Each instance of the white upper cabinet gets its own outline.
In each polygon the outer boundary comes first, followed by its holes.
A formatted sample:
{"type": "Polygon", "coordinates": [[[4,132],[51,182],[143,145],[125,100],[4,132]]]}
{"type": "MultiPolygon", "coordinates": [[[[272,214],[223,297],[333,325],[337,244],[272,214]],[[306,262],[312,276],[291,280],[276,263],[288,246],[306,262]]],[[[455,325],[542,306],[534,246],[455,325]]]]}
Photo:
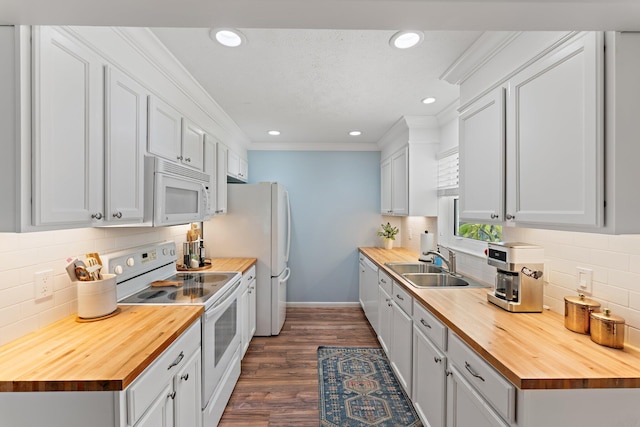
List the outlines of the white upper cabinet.
{"type": "Polygon", "coordinates": [[[149,97],[149,127],[148,150],[151,153],[173,161],[180,161],[182,156],[182,144],[181,140],[182,134],[182,116],[178,111],[155,96],[149,97]]]}
{"type": "Polygon", "coordinates": [[[392,213],[392,203],[391,199],[392,195],[392,189],[391,185],[392,181],[391,158],[385,158],[381,163],[381,214],[388,214],[392,213]]]}
{"type": "Polygon", "coordinates": [[[207,189],[209,196],[209,204],[207,214],[207,219],[214,215],[216,210],[217,198],[217,142],[210,134],[204,134],[204,150],[203,171],[210,176],[209,184],[207,189]]]}
{"type": "Polygon", "coordinates": [[[33,151],[32,155],[33,221],[35,226],[57,226],[74,227],[91,226],[104,218],[103,201],[104,158],[103,151],[103,101],[104,77],[103,64],[99,56],[64,32],[53,27],[35,27],[33,35],[33,151]]]}
{"type": "Polygon", "coordinates": [[[486,222],[503,221],[505,180],[505,90],[501,87],[486,95],[474,103],[461,113],[459,120],[459,137],[460,217],[486,222]]]}
{"type": "Polygon", "coordinates": [[[148,93],[145,88],[116,68],[106,67],[105,102],[105,222],[114,224],[142,222],[144,217],[144,151],[147,138],[147,105],[148,93]]]}
{"type": "Polygon", "coordinates": [[[408,147],[399,151],[391,156],[391,213],[395,215],[408,215],[409,211],[409,178],[408,155],[408,147]]]}
{"type": "Polygon", "coordinates": [[[216,170],[217,178],[216,208],[214,212],[217,215],[227,213],[227,171],[228,157],[229,149],[223,144],[218,141],[217,148],[217,172],[216,170]]]}
{"type": "Polygon", "coordinates": [[[460,117],[460,191],[461,207],[460,216],[462,220],[488,222],[507,221],[524,226],[552,228],[582,227],[595,229],[603,225],[604,196],[603,99],[603,40],[602,33],[578,33],[511,77],[497,88],[463,108],[460,117]]]}
{"type": "Polygon", "coordinates": [[[507,200],[506,219],[529,224],[572,225],[599,227],[603,225],[604,195],[603,167],[604,163],[603,132],[603,61],[604,51],[602,33],[589,32],[560,47],[510,79],[507,105],[507,200]]]}
{"type": "Polygon", "coordinates": [[[204,131],[188,119],[184,118],[182,120],[182,158],[180,159],[182,163],[187,164],[199,170],[203,170],[204,131]]]}
{"type": "Polygon", "coordinates": [[[233,151],[229,150],[228,154],[227,165],[227,177],[229,178],[229,182],[247,182],[248,178],[248,162],[233,151]]]}
{"type": "Polygon", "coordinates": [[[155,96],[149,96],[149,129],[148,148],[149,152],[172,161],[181,163],[199,170],[203,170],[204,131],[194,123],[183,117],[179,111],[155,96]]]}

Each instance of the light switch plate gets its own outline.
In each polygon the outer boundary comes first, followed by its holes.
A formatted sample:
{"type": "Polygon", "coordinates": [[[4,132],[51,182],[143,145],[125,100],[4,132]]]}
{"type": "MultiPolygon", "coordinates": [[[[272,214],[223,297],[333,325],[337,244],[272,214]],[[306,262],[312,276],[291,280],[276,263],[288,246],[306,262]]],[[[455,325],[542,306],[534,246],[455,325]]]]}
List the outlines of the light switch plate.
{"type": "Polygon", "coordinates": [[[592,282],[593,270],[588,268],[581,267],[577,267],[577,288],[578,292],[583,293],[592,294],[592,282]]]}
{"type": "Polygon", "coordinates": [[[49,269],[34,273],[35,291],[35,300],[37,301],[42,299],[47,298],[53,295],[53,270],[49,269]]]}

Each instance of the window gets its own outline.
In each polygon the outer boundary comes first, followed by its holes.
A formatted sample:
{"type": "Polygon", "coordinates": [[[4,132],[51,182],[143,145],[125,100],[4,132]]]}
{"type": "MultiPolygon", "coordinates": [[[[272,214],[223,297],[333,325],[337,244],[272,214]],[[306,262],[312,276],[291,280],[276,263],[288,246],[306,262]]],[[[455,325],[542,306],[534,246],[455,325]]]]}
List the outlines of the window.
{"type": "Polygon", "coordinates": [[[491,224],[480,224],[460,222],[459,215],[459,200],[457,197],[454,201],[454,222],[453,220],[454,228],[454,235],[456,236],[487,242],[498,242],[502,240],[502,226],[491,224]]]}

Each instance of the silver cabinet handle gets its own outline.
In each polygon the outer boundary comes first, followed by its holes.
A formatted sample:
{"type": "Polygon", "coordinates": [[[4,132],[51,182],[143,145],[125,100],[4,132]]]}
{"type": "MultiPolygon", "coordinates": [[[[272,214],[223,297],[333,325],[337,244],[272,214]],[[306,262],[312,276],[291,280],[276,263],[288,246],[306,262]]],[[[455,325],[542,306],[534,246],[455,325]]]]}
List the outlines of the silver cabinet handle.
{"type": "Polygon", "coordinates": [[[496,219],[500,216],[498,214],[492,213],[491,215],[491,219],[496,219]]]}
{"type": "Polygon", "coordinates": [[[387,283],[385,279],[383,278],[379,280],[381,281],[381,282],[386,284],[387,283]]]}
{"type": "Polygon", "coordinates": [[[191,158],[185,158],[184,160],[187,162],[191,162],[191,158]]]}
{"type": "Polygon", "coordinates": [[[448,377],[448,376],[453,374],[453,372],[449,370],[446,370],[445,373],[447,377],[448,377]]]}
{"type": "Polygon", "coordinates": [[[177,160],[183,160],[183,156],[177,156],[177,160]]]}
{"type": "Polygon", "coordinates": [[[515,215],[507,214],[506,217],[507,220],[510,220],[515,219],[515,215]]]}
{"type": "Polygon", "coordinates": [[[122,213],[119,211],[115,213],[114,212],[112,216],[115,218],[119,218],[118,219],[122,218],[122,213]]]}
{"type": "Polygon", "coordinates": [[[189,374],[187,373],[181,376],[181,380],[188,381],[189,378],[189,374]]]}
{"type": "Polygon", "coordinates": [[[465,367],[468,372],[474,377],[479,379],[484,382],[485,380],[485,379],[474,371],[469,363],[465,361],[465,367]]]}
{"type": "Polygon", "coordinates": [[[432,329],[431,325],[426,322],[422,317],[420,321],[425,327],[426,327],[430,329],[432,329]]]}
{"type": "Polygon", "coordinates": [[[99,212],[98,213],[92,214],[91,217],[92,219],[101,220],[103,218],[103,214],[99,212]]]}
{"type": "Polygon", "coordinates": [[[180,363],[184,357],[184,352],[181,351],[177,358],[169,365],[167,369],[169,370],[180,363]]]}
{"type": "Polygon", "coordinates": [[[397,298],[402,301],[404,301],[404,299],[400,294],[396,294],[396,298],[397,298]]]}
{"type": "Polygon", "coordinates": [[[443,360],[442,359],[441,357],[435,357],[434,355],[434,359],[435,363],[439,363],[443,360]]]}
{"type": "Polygon", "coordinates": [[[167,397],[167,398],[171,398],[172,400],[175,399],[176,393],[176,391],[172,391],[174,392],[168,394],[167,397]]]}

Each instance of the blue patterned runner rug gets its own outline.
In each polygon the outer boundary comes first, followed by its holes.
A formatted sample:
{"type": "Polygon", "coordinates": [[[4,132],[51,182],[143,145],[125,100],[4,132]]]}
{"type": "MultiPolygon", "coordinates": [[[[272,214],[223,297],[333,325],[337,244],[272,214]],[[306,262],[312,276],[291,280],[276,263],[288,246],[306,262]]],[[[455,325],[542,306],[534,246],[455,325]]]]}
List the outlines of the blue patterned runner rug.
{"type": "Polygon", "coordinates": [[[384,427],[417,427],[422,425],[409,399],[396,378],[382,349],[378,348],[336,347],[318,347],[318,357],[320,412],[321,427],[365,427],[369,426],[384,427]]]}

